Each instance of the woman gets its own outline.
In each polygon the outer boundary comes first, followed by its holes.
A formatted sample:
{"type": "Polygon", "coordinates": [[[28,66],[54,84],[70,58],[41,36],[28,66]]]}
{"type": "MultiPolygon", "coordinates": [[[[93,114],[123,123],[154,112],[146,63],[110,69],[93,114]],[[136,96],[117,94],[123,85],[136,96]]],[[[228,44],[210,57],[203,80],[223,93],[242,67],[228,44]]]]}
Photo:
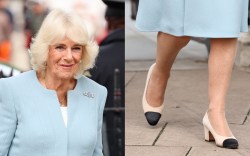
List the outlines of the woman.
{"type": "Polygon", "coordinates": [[[175,1],[167,0],[163,0],[159,2],[155,2],[150,0],[141,0],[139,6],[138,14],[136,23],[136,27],[142,31],[158,31],[157,42],[157,52],[156,63],[152,65],[149,70],[143,97],[143,107],[146,118],[150,125],[156,125],[160,118],[163,107],[164,95],[167,84],[170,74],[170,70],[178,52],[190,42],[190,36],[211,38],[211,50],[209,58],[209,107],[204,117],[203,122],[205,133],[205,140],[210,141],[215,139],[216,144],[221,147],[230,148],[237,148],[238,144],[229,127],[225,117],[225,99],[229,84],[236,51],[237,38],[240,32],[246,32],[248,28],[247,22],[248,8],[248,0],[211,0],[207,1],[193,0],[179,0],[175,1]]]}
{"type": "Polygon", "coordinates": [[[14,77],[0,80],[0,156],[25,156],[29,155],[36,156],[102,156],[102,139],[101,132],[103,111],[107,93],[106,89],[81,74],[93,66],[95,58],[98,52],[98,47],[92,42],[87,30],[84,26],[84,21],[80,20],[74,13],[68,13],[58,10],[53,10],[45,19],[38,33],[31,46],[30,52],[31,54],[31,63],[34,70],[29,71],[14,77]]]}

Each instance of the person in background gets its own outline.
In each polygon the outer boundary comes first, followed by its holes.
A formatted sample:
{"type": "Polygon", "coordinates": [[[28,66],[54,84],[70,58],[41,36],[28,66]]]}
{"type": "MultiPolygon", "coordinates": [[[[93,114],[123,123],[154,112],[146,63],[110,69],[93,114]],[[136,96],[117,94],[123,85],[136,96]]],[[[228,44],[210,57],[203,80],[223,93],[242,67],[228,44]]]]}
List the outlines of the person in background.
{"type": "Polygon", "coordinates": [[[46,0],[27,0],[25,7],[25,34],[27,39],[26,46],[28,49],[30,46],[30,44],[32,39],[38,31],[44,19],[48,13],[49,11],[46,6],[45,1],[46,0]]]}
{"type": "MultiPolygon", "coordinates": [[[[107,28],[109,33],[107,37],[100,43],[100,53],[96,61],[96,65],[90,72],[91,76],[90,78],[100,84],[105,86],[108,90],[108,94],[105,108],[114,108],[114,73],[115,69],[119,69],[119,74],[120,72],[119,79],[120,77],[119,83],[121,90],[121,107],[124,107],[125,97],[124,93],[125,89],[124,85],[125,83],[124,79],[125,67],[124,63],[125,57],[125,37],[124,22],[125,6],[124,2],[114,1],[110,0],[108,1],[104,1],[108,7],[106,12],[107,28]]],[[[108,139],[110,154],[110,156],[116,156],[124,152],[124,148],[117,155],[117,150],[119,150],[116,145],[117,145],[117,137],[120,137],[120,146],[124,147],[124,117],[124,113],[121,113],[121,118],[122,124],[120,128],[122,130],[121,134],[117,136],[117,125],[114,120],[115,113],[111,111],[106,113],[105,114],[105,121],[107,125],[108,139]]]]}
{"type": "Polygon", "coordinates": [[[11,44],[10,39],[13,28],[13,16],[12,14],[7,7],[9,1],[7,0],[0,0],[0,61],[9,62],[11,54],[11,44]]]}
{"type": "Polygon", "coordinates": [[[11,24],[12,26],[14,23],[14,21],[12,12],[8,9],[8,5],[10,1],[8,0],[1,0],[0,3],[0,10],[6,13],[8,17],[9,21],[11,24]]]}

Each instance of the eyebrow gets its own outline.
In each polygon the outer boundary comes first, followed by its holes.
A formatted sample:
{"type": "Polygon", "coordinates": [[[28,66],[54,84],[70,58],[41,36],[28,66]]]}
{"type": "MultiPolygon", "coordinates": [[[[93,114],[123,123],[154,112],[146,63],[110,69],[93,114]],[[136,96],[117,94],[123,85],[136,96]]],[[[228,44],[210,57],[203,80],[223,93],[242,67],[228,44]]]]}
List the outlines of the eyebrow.
{"type": "MultiPolygon", "coordinates": [[[[53,46],[66,46],[66,44],[60,43],[56,44],[53,46]]],[[[78,46],[84,46],[80,44],[75,44],[71,47],[78,46]]]]}
{"type": "Polygon", "coordinates": [[[74,44],[76,45],[72,45],[75,46],[84,46],[80,44],[74,44]]]}
{"type": "Polygon", "coordinates": [[[61,43],[57,44],[52,45],[54,46],[67,46],[64,44],[59,44],[61,43]]]}

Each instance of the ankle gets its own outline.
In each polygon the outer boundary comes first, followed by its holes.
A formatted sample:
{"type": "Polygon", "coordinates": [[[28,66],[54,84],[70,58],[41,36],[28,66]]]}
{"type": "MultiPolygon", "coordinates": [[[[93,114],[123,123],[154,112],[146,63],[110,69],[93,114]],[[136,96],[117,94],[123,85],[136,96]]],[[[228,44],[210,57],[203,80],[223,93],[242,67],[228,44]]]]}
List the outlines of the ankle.
{"type": "Polygon", "coordinates": [[[156,65],[153,71],[155,75],[159,78],[168,79],[170,76],[170,70],[166,69],[160,68],[156,65]]]}
{"type": "Polygon", "coordinates": [[[218,114],[225,115],[225,109],[213,108],[209,108],[207,112],[209,115],[216,114],[218,114]]]}
{"type": "Polygon", "coordinates": [[[222,100],[222,102],[217,102],[219,101],[214,102],[210,101],[208,109],[208,112],[213,113],[225,113],[225,104],[222,100]]]}

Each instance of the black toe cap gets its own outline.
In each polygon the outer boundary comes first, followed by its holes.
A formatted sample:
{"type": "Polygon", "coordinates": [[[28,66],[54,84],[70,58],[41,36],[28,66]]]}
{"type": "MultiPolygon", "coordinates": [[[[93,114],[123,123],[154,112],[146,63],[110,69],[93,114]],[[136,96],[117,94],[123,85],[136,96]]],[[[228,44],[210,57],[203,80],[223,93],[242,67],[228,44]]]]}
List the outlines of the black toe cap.
{"type": "Polygon", "coordinates": [[[155,126],[158,122],[161,117],[161,114],[156,112],[146,112],[145,115],[148,122],[151,126],[155,126]]]}
{"type": "Polygon", "coordinates": [[[225,148],[234,149],[238,148],[238,141],[235,139],[226,139],[225,141],[224,139],[223,146],[225,148]]]}

